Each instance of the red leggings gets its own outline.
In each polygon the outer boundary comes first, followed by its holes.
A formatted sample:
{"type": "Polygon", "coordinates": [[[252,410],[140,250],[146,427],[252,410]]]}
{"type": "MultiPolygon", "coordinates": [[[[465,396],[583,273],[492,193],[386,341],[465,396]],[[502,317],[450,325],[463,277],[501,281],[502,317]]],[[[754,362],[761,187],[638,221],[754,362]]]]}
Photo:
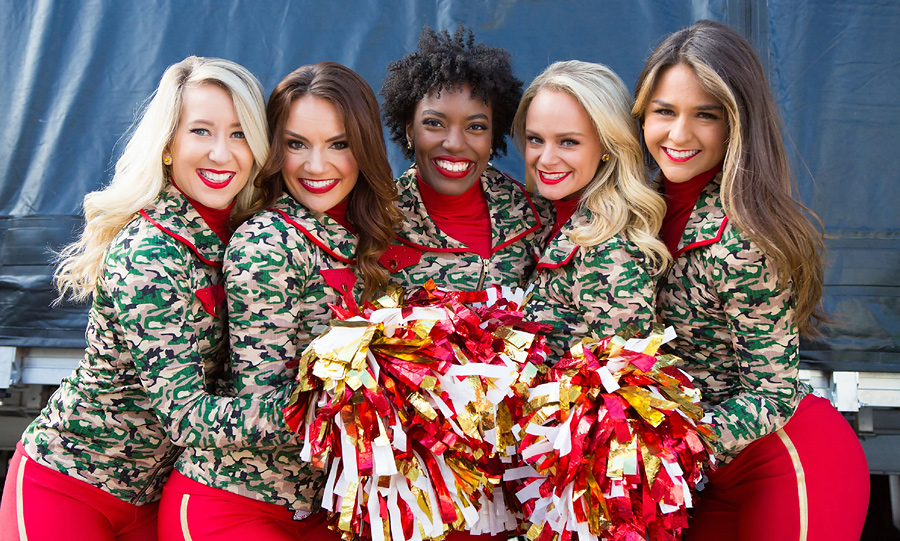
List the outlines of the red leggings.
{"type": "Polygon", "coordinates": [[[125,502],[94,486],[36,463],[25,455],[20,441],[10,463],[0,506],[0,541],[63,539],[77,541],[155,541],[158,503],[137,506],[125,502]]]}
{"type": "Polygon", "coordinates": [[[686,536],[686,541],[711,541],[725,538],[735,541],[763,540],[770,541],[858,541],[863,528],[869,500],[869,473],[865,457],[857,436],[845,420],[826,399],[810,395],[803,399],[794,415],[782,429],[751,444],[730,463],[711,474],[710,481],[701,493],[686,536]]]}
{"type": "Polygon", "coordinates": [[[319,512],[299,521],[293,520],[293,511],[281,506],[255,500],[223,490],[207,486],[190,479],[176,471],[171,476],[164,487],[159,514],[159,540],[164,541],[221,541],[261,539],[276,541],[289,540],[328,541],[341,541],[341,536],[326,527],[326,512],[319,512]]]}

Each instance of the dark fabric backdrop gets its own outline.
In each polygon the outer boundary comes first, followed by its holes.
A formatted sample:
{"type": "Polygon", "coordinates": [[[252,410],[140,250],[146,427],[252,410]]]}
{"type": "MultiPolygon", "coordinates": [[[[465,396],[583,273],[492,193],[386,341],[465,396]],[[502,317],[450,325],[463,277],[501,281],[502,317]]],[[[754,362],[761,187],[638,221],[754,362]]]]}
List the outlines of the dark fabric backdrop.
{"type": "MultiPolygon", "coordinates": [[[[668,33],[703,17],[728,23],[748,37],[760,50],[783,114],[803,202],[819,214],[831,236],[825,308],[840,314],[843,324],[826,327],[826,341],[806,345],[804,358],[808,365],[832,368],[900,371],[900,209],[894,145],[900,121],[900,35],[900,5],[882,0],[860,0],[852,3],[824,0],[571,0],[311,1],[199,0],[195,1],[119,0],[0,0],[0,134],[0,346],[82,347],[87,307],[64,304],[52,309],[52,250],[63,246],[79,228],[82,196],[109,181],[121,137],[166,67],[190,54],[224,57],[239,62],[256,74],[268,92],[287,73],[302,64],[323,60],[342,62],[360,73],[378,92],[388,63],[414,49],[422,25],[454,30],[459,21],[474,28],[478,40],[511,50],[518,76],[527,83],[552,61],[575,58],[609,64],[631,87],[651,49],[668,33]]],[[[494,164],[522,179],[521,158],[514,152],[494,164]]],[[[395,173],[407,167],[398,149],[388,144],[395,173]]]]}

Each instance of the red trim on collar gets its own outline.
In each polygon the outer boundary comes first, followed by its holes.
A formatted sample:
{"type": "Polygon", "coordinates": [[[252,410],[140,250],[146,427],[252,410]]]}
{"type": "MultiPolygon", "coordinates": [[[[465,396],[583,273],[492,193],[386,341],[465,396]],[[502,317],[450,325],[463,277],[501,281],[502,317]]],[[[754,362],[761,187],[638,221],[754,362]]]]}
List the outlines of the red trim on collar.
{"type": "Polygon", "coordinates": [[[692,243],[679,250],[674,254],[673,259],[675,259],[687,251],[695,248],[712,244],[719,242],[721,240],[725,227],[728,222],[728,216],[725,216],[715,237],[710,239],[706,239],[692,243]]]}
{"type": "Polygon", "coordinates": [[[543,263],[539,262],[536,268],[537,269],[549,268],[553,269],[561,267],[569,263],[579,248],[579,246],[576,246],[563,261],[557,264],[543,263]]]}
{"type": "Polygon", "coordinates": [[[173,238],[181,242],[190,248],[200,260],[207,264],[218,268],[222,268],[223,264],[220,262],[213,261],[203,256],[195,245],[184,237],[173,232],[164,227],[157,221],[148,215],[145,210],[141,210],[139,213],[156,227],[173,238]]]}
{"type": "MultiPolygon", "coordinates": [[[[491,249],[491,257],[503,248],[517,241],[540,228],[541,224],[540,216],[535,207],[527,191],[517,182],[508,177],[505,177],[515,184],[523,193],[532,211],[537,224],[518,235],[491,249]]],[[[402,237],[399,234],[394,236],[398,241],[406,245],[420,249],[424,251],[443,253],[472,253],[478,255],[477,253],[469,248],[434,248],[418,244],[402,237]]]]}
{"type": "Polygon", "coordinates": [[[286,221],[294,226],[298,229],[312,242],[337,260],[347,264],[356,264],[356,259],[347,259],[338,254],[331,249],[299,223],[293,219],[286,213],[278,209],[272,208],[268,210],[274,211],[280,214],[286,221]]]}

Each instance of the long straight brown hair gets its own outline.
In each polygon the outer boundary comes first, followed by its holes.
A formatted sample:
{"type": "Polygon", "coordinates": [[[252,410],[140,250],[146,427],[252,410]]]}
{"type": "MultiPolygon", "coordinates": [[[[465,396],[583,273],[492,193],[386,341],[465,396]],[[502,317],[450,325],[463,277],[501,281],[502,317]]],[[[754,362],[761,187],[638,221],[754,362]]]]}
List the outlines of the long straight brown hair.
{"type": "Polygon", "coordinates": [[[283,79],[271,93],[267,106],[267,117],[271,147],[268,158],[257,179],[260,196],[247,211],[235,217],[236,222],[241,223],[257,212],[274,204],[286,188],[282,172],[285,156],[283,133],[294,101],[307,95],[327,100],[341,113],[348,142],[359,169],[359,179],[349,195],[347,215],[357,232],[357,265],[364,278],[363,298],[368,298],[386,283],[386,272],[377,260],[392,242],[395,229],[401,217],[394,204],[397,198],[397,191],[388,160],[380,121],[378,104],[373,91],[363,78],[349,68],[335,62],[321,62],[299,67],[283,79]]]}
{"type": "MultiPolygon", "coordinates": [[[[781,134],[781,119],[760,61],[751,44],[739,34],[723,24],[707,20],[702,20],[669,36],[651,54],[636,84],[633,114],[642,121],[657,80],[670,67],[681,64],[691,68],[707,91],[724,105],[729,128],[721,192],[725,213],[776,263],[782,287],[794,287],[795,322],[800,332],[806,335],[818,334],[813,324],[826,319],[819,303],[822,295],[824,246],[821,219],[795,199],[794,181],[781,134]]],[[[647,165],[656,169],[655,163],[642,139],[647,165]]]]}

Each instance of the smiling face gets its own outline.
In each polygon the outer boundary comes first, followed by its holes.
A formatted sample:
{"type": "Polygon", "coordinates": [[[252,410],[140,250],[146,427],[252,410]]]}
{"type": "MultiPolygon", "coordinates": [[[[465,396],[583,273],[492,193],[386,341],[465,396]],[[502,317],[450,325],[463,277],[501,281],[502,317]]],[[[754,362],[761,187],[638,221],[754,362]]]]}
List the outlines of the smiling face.
{"type": "Polygon", "coordinates": [[[316,212],[325,212],[344,200],[355,186],[359,175],[359,168],[349,144],[342,115],[330,101],[310,95],[304,95],[292,103],[281,141],[285,149],[282,173],[288,192],[305,207],[316,212]]]}
{"type": "Polygon", "coordinates": [[[644,140],[651,154],[668,180],[675,183],[685,182],[711,169],[723,161],[727,148],[728,125],[722,103],[706,91],[692,69],[684,64],[678,64],[663,71],[658,77],[647,108],[644,113],[644,140]]]}
{"type": "Polygon", "coordinates": [[[174,139],[164,155],[171,156],[171,175],[178,187],[189,197],[207,207],[218,209],[227,208],[247,182],[254,162],[253,154],[245,138],[231,97],[224,89],[211,83],[198,87],[184,89],[182,108],[174,139]]]}
{"type": "Polygon", "coordinates": [[[565,92],[550,90],[540,90],[534,97],[528,108],[525,121],[525,167],[534,180],[541,195],[550,200],[570,199],[579,196],[595,176],[605,150],[586,110],[574,97],[565,92]]]}
{"type": "Polygon", "coordinates": [[[438,192],[447,195],[458,195],[464,193],[476,183],[486,168],[490,159],[493,134],[492,127],[492,108],[479,98],[472,97],[471,86],[463,85],[457,89],[443,88],[438,98],[437,93],[430,94],[417,103],[412,123],[407,125],[407,136],[414,149],[419,173],[423,181],[438,192]]]}

